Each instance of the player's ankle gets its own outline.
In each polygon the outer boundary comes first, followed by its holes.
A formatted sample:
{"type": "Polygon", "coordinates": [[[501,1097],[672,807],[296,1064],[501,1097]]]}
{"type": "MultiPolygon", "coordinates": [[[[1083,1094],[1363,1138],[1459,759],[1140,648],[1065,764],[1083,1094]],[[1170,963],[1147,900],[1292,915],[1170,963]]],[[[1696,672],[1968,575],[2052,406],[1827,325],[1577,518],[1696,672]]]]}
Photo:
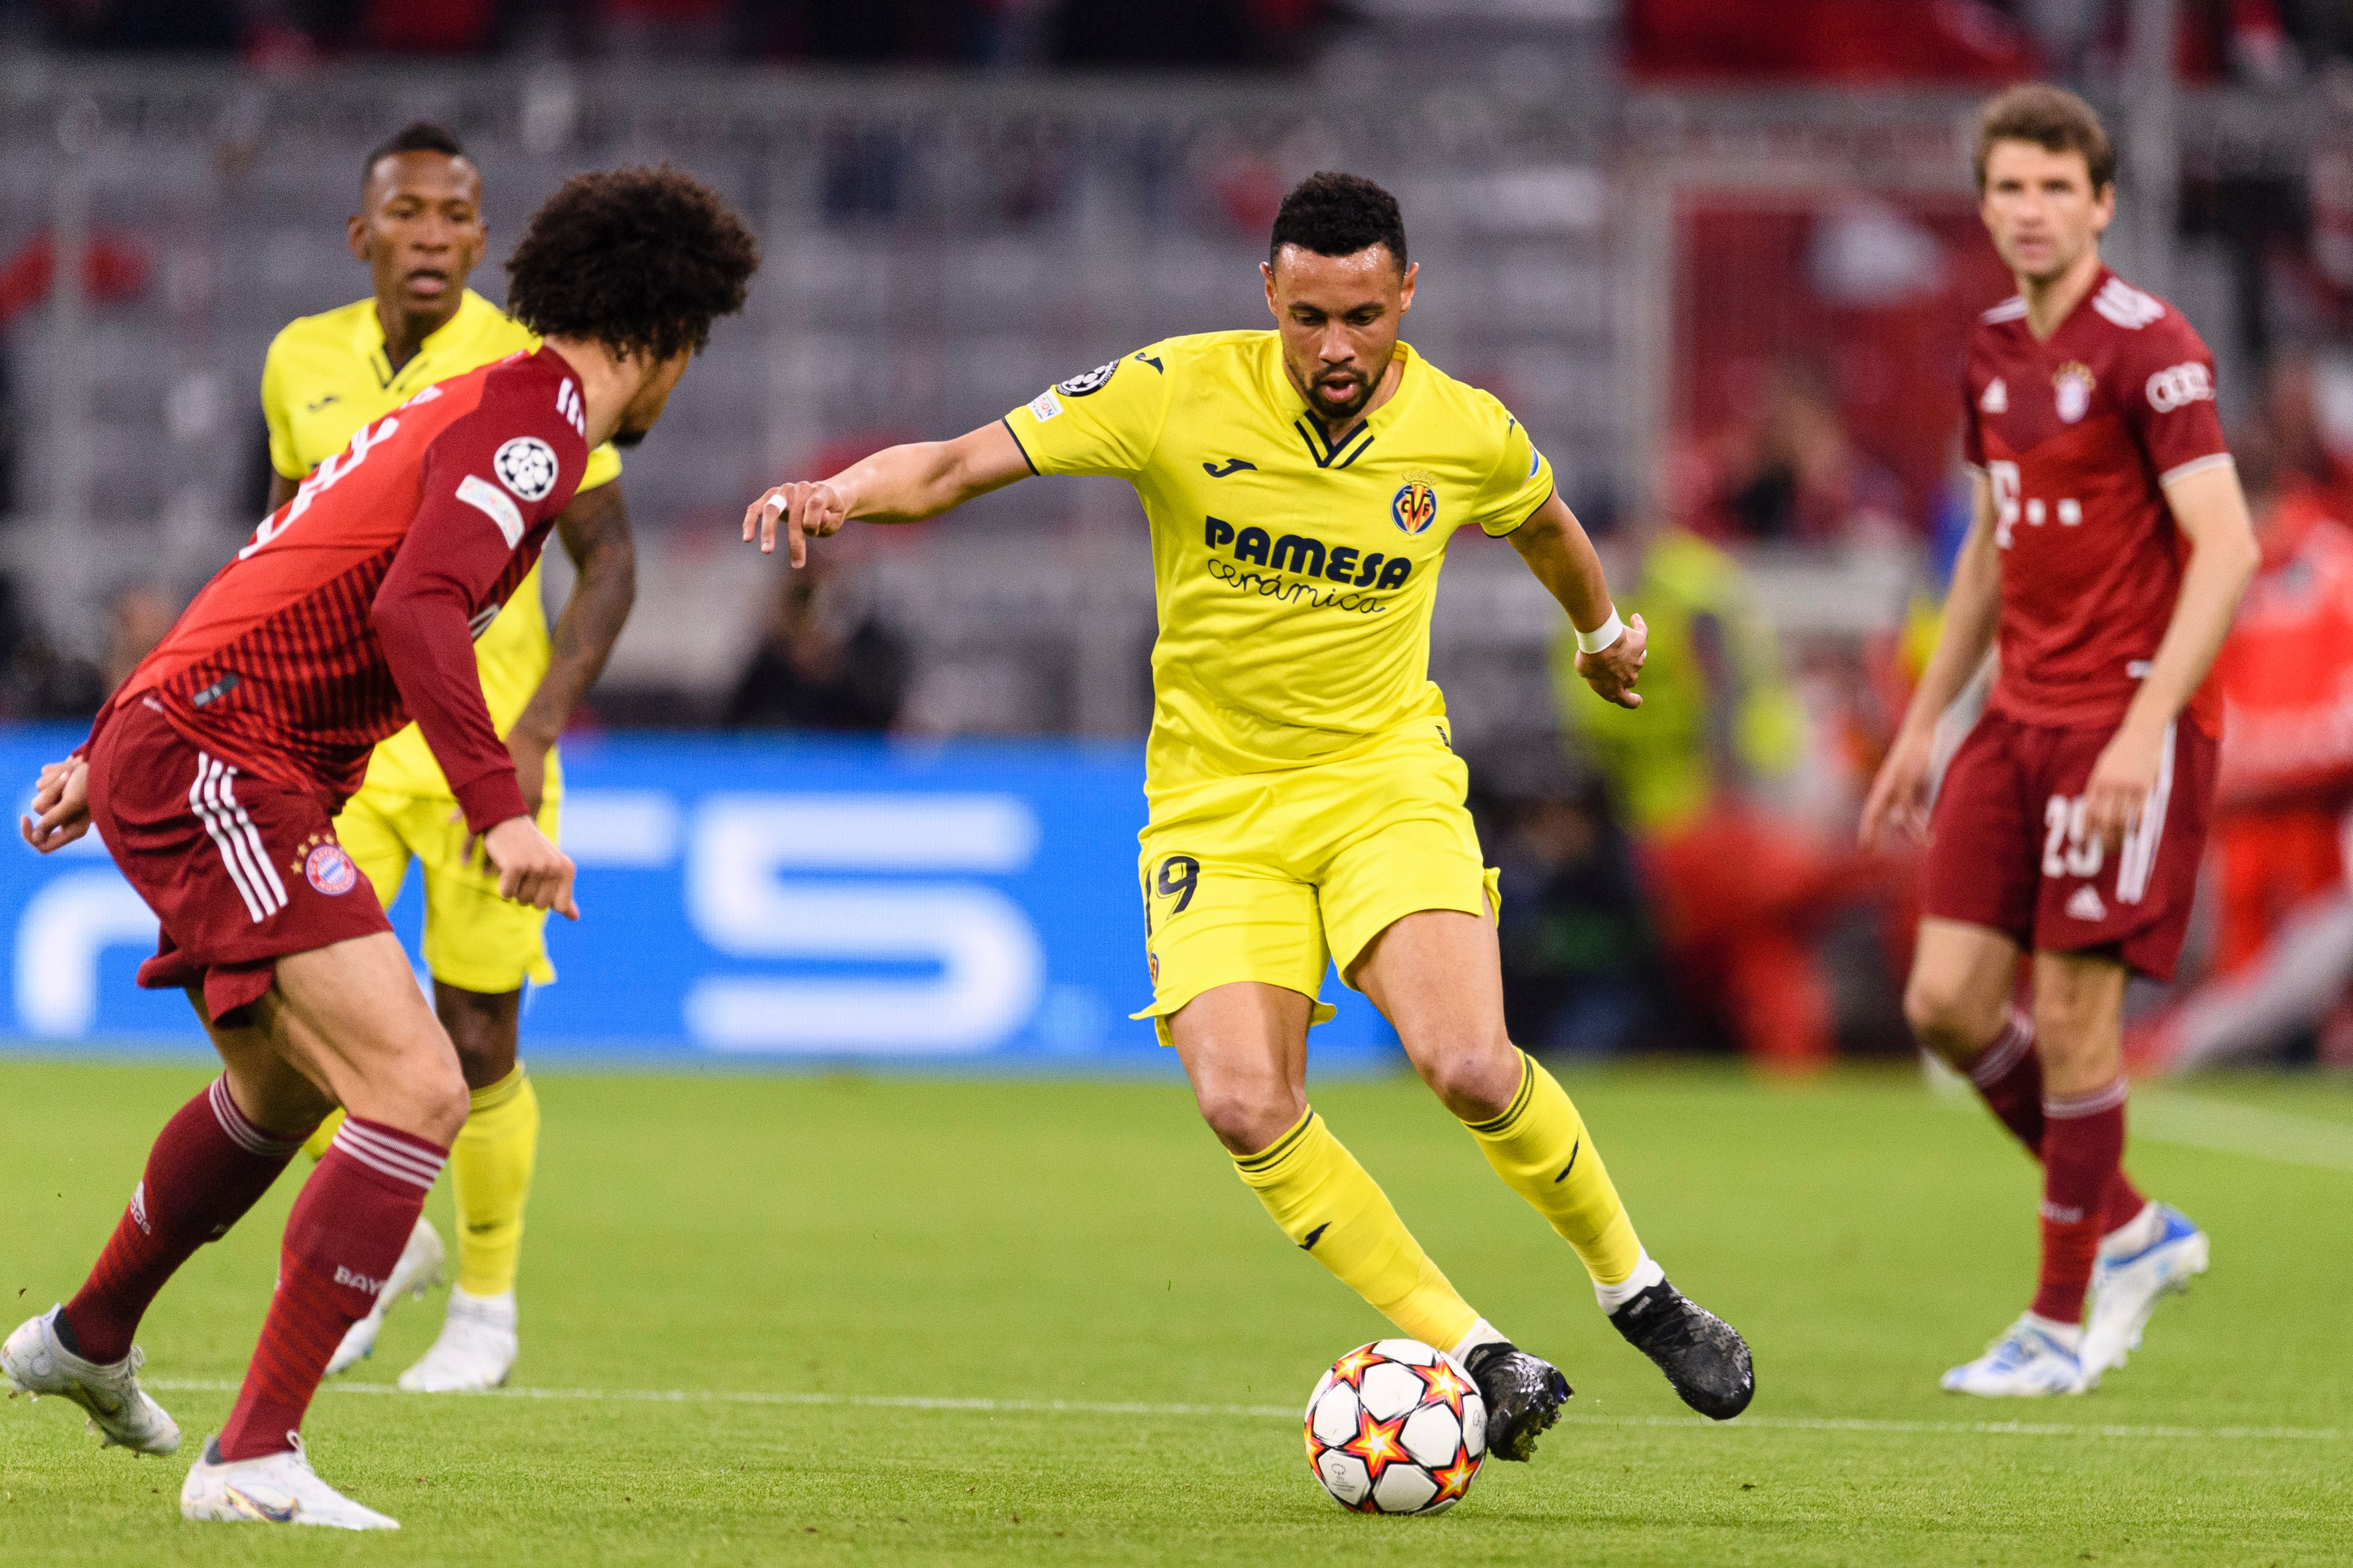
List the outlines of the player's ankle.
{"type": "Polygon", "coordinates": [[[2163,1230],[2163,1219],[2158,1203],[2147,1200],[2132,1217],[2102,1237],[2099,1246],[2102,1253],[2110,1255],[2127,1254],[2139,1251],[2155,1242],[2163,1230]]]}
{"type": "Polygon", "coordinates": [[[2080,1322],[2069,1323],[2030,1311],[2026,1316],[2030,1324],[2072,1354],[2080,1351],[2083,1331],[2080,1322]]]}
{"type": "Polygon", "coordinates": [[[1643,1249],[1633,1271],[1624,1280],[1609,1283],[1596,1279],[1593,1283],[1596,1298],[1605,1313],[1614,1313],[1643,1291],[1664,1280],[1663,1269],[1643,1249]]]}
{"type": "Polygon", "coordinates": [[[1509,1339],[1482,1317],[1447,1352],[1456,1363],[1466,1363],[1472,1352],[1483,1345],[1493,1343],[1509,1343],[1509,1339]]]}

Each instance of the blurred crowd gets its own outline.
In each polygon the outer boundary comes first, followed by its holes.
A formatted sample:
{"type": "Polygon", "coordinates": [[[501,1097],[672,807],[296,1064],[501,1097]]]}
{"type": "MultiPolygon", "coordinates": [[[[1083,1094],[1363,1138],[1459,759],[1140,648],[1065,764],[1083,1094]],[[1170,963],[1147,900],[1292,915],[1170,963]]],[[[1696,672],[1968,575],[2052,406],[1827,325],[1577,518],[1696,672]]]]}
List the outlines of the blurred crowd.
{"type": "Polygon", "coordinates": [[[848,5],[827,0],[12,0],[47,46],[64,49],[234,55],[250,63],[280,67],[357,54],[439,57],[477,55],[671,57],[807,62],[1241,68],[1293,59],[1327,9],[1323,0],[1157,0],[1148,7],[1120,0],[872,0],[848,5]]]}

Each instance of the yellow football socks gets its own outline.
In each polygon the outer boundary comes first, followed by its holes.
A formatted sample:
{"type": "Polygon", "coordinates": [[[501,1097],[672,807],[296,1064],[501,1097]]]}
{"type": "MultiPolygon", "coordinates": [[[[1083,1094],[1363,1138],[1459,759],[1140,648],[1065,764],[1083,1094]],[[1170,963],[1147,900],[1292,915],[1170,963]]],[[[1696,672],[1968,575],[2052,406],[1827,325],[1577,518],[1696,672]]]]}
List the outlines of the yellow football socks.
{"type": "Polygon", "coordinates": [[[1282,1231],[1411,1338],[1442,1348],[1457,1345],[1481,1320],[1425,1254],[1377,1184],[1311,1110],[1268,1149],[1234,1159],[1239,1175],[1254,1190],[1282,1231]]]}
{"type": "Polygon", "coordinates": [[[509,1075],[493,1085],[472,1091],[470,1113],[452,1149],[449,1163],[459,1229],[458,1288],[474,1297],[500,1296],[513,1289],[517,1275],[525,1205],[533,1172],[541,1118],[535,1092],[520,1064],[509,1075]]]}
{"type": "Polygon", "coordinates": [[[1523,1052],[1524,1078],[1508,1109],[1491,1121],[1467,1124],[1498,1174],[1546,1218],[1559,1235],[1568,1242],[1595,1280],[1608,1286],[1629,1279],[1644,1256],[1620,1199],[1574,1104],[1549,1072],[1523,1052]]]}

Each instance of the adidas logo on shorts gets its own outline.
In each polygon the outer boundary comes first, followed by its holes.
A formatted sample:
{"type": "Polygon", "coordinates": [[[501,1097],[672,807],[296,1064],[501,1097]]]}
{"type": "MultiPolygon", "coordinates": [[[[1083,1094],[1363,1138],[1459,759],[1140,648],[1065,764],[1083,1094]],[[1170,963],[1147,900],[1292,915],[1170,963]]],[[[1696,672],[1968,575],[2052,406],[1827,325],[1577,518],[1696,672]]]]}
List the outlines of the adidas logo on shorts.
{"type": "Polygon", "coordinates": [[[2077,890],[2068,900],[2064,907],[2064,912],[2069,917],[2082,921],[2095,922],[2105,919],[2107,910],[2095,888],[2087,884],[2077,890]]]}

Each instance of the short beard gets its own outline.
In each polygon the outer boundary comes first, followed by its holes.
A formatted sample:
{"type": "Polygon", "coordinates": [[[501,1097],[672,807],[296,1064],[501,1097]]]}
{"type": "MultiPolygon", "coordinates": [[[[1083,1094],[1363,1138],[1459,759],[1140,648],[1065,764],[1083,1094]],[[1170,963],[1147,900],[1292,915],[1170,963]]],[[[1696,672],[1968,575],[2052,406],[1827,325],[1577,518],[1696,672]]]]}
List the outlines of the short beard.
{"type": "Polygon", "coordinates": [[[644,429],[630,430],[623,429],[616,432],[609,439],[609,444],[617,448],[627,450],[635,448],[642,443],[650,431],[644,429]]]}

